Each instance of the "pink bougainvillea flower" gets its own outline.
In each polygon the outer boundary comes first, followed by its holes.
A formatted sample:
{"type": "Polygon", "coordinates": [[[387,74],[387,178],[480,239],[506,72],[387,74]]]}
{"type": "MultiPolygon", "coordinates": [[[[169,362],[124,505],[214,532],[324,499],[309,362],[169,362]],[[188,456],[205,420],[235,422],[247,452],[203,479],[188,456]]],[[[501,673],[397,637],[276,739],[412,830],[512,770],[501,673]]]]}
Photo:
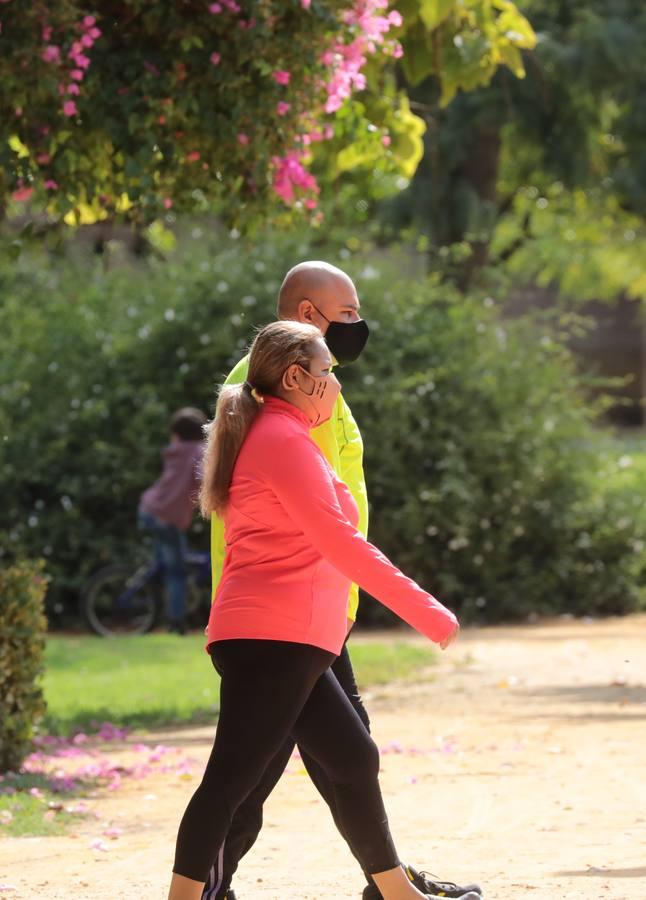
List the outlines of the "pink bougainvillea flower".
{"type": "Polygon", "coordinates": [[[53,29],[51,26],[45,26],[42,30],[41,37],[42,35],[42,40],[46,43],[50,41],[53,29]]]}
{"type": "Polygon", "coordinates": [[[163,203],[165,209],[171,209],[173,205],[173,203],[172,199],[168,198],[164,198],[163,203]]]}
{"type": "Polygon", "coordinates": [[[89,16],[85,16],[83,20],[83,24],[86,28],[90,28],[96,24],[96,19],[94,16],[88,15],[89,16]]]}
{"type": "Polygon", "coordinates": [[[90,48],[94,45],[94,40],[88,32],[81,37],[81,42],[84,48],[90,48]]]}
{"type": "Polygon", "coordinates": [[[44,183],[44,187],[46,190],[50,190],[54,191],[58,190],[59,186],[55,180],[51,179],[47,179],[44,183]]]}
{"type": "Polygon", "coordinates": [[[49,45],[44,48],[42,52],[41,57],[45,62],[51,63],[55,63],[60,62],[61,56],[61,52],[59,47],[55,45],[49,45]]]}
{"type": "Polygon", "coordinates": [[[219,64],[221,60],[221,55],[219,52],[215,51],[209,57],[211,63],[215,66],[219,65],[219,64]]]}
{"type": "Polygon", "coordinates": [[[222,12],[223,8],[221,4],[216,2],[209,5],[209,12],[212,14],[218,14],[222,12]]]}
{"type": "Polygon", "coordinates": [[[309,9],[311,5],[311,0],[301,0],[301,5],[303,9],[308,10],[310,10],[309,9]]]}
{"type": "Polygon", "coordinates": [[[291,108],[291,104],[281,101],[277,103],[276,111],[279,116],[284,116],[288,113],[291,108]]]}
{"type": "Polygon", "coordinates": [[[290,81],[291,75],[290,71],[282,70],[277,70],[272,73],[272,76],[277,84],[282,85],[288,85],[290,81]]]}
{"type": "Polygon", "coordinates": [[[295,199],[295,187],[307,193],[318,194],[320,189],[313,175],[307,171],[302,163],[300,154],[296,151],[291,151],[284,157],[272,157],[272,163],[274,168],[273,179],[273,186],[274,190],[286,204],[291,205],[295,199]]]}
{"type": "Polygon", "coordinates": [[[73,69],[70,74],[71,78],[76,81],[83,81],[85,74],[82,69],[73,69]]]}
{"type": "Polygon", "coordinates": [[[63,105],[63,111],[64,115],[68,117],[72,117],[78,114],[78,110],[76,104],[73,100],[67,100],[63,105]]]}
{"type": "MultiPolygon", "coordinates": [[[[28,201],[31,197],[33,193],[33,188],[29,187],[21,187],[12,194],[12,199],[19,202],[24,202],[28,201]]],[[[9,793],[9,788],[5,788],[5,793],[9,793]]]]}
{"type": "Polygon", "coordinates": [[[80,95],[80,89],[77,83],[71,83],[67,88],[67,92],[68,94],[77,96],[80,95]]]}
{"type": "Polygon", "coordinates": [[[247,134],[243,133],[239,133],[237,136],[238,143],[244,146],[248,145],[249,143],[249,138],[247,134]]]}
{"type": "Polygon", "coordinates": [[[383,135],[381,141],[383,146],[387,147],[391,145],[391,137],[388,135],[383,135]]]}
{"type": "Polygon", "coordinates": [[[87,69],[90,64],[90,59],[86,56],[81,54],[76,56],[75,61],[78,66],[83,69],[87,69]]]}
{"type": "Polygon", "coordinates": [[[90,849],[102,852],[108,852],[108,848],[104,842],[99,839],[96,839],[90,843],[90,849]]]}

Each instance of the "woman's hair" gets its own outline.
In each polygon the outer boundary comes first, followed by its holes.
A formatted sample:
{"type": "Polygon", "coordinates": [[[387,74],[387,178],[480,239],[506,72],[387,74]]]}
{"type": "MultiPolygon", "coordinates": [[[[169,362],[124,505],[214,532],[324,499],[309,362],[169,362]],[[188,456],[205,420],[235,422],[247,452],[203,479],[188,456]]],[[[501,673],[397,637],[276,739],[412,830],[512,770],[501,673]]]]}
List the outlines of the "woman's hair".
{"type": "Polygon", "coordinates": [[[266,326],[259,331],[251,347],[247,380],[242,384],[220,386],[214,420],[205,426],[207,438],[200,495],[200,509],[206,518],[213,512],[222,514],[227,504],[233,470],[239,451],[258,412],[263,395],[276,395],[284,373],[291,365],[298,364],[308,369],[316,348],[316,343],[322,339],[320,331],[314,326],[291,321],[278,321],[266,326]]]}
{"type": "Polygon", "coordinates": [[[186,407],[176,411],[172,416],[170,422],[170,431],[183,441],[201,441],[203,438],[203,430],[208,418],[201,410],[190,407],[186,407]]]}

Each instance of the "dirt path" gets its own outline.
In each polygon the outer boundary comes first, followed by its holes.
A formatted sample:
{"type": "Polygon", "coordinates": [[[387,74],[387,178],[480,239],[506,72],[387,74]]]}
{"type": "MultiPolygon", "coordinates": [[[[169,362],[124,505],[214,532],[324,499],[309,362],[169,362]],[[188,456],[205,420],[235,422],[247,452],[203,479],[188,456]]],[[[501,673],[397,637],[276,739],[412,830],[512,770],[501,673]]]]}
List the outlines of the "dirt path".
{"type": "MultiPolygon", "coordinates": [[[[490,900],[530,897],[536,900],[646,900],[646,616],[600,622],[561,622],[536,626],[465,631],[458,646],[446,653],[428,681],[366,693],[375,735],[382,750],[382,783],[395,839],[404,858],[454,880],[480,879],[490,900]]],[[[176,826],[211,744],[211,728],[153,735],[150,739],[179,747],[198,759],[193,774],[154,775],[88,801],[99,817],[86,819],[72,837],[4,840],[0,843],[0,884],[14,886],[6,897],[57,900],[161,900],[165,897],[176,826]],[[124,830],[116,840],[102,839],[108,851],[90,847],[110,825],[124,830]]],[[[360,896],[363,881],[298,761],[294,761],[266,808],[266,824],[260,839],[242,866],[236,885],[240,900],[338,900],[360,896]]]]}

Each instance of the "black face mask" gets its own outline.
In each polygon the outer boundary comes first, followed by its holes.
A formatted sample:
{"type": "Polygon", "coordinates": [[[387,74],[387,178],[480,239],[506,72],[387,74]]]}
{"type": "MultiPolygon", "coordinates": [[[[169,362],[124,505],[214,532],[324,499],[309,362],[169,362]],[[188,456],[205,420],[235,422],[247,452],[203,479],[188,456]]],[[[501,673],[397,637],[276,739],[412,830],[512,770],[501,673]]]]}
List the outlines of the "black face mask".
{"type": "Polygon", "coordinates": [[[324,336],[325,341],[330,351],[341,366],[354,362],[359,357],[367,342],[369,335],[369,329],[366,321],[362,319],[354,322],[345,322],[331,321],[315,306],[321,316],[329,323],[328,328],[324,336]]]}

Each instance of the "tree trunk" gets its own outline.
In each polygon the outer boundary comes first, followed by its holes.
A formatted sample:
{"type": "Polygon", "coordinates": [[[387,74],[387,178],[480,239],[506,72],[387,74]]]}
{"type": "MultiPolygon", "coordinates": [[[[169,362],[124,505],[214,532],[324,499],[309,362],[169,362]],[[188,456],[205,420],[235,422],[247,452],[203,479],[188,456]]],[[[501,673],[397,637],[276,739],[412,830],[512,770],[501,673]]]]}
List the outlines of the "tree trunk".
{"type": "Polygon", "coordinates": [[[474,130],[474,139],[470,146],[465,159],[456,173],[458,179],[461,179],[477,202],[476,216],[478,224],[478,238],[469,240],[473,252],[465,264],[460,280],[460,287],[466,289],[476,273],[488,263],[489,247],[491,233],[496,220],[497,206],[497,183],[501,140],[499,127],[483,125],[474,130]]]}

